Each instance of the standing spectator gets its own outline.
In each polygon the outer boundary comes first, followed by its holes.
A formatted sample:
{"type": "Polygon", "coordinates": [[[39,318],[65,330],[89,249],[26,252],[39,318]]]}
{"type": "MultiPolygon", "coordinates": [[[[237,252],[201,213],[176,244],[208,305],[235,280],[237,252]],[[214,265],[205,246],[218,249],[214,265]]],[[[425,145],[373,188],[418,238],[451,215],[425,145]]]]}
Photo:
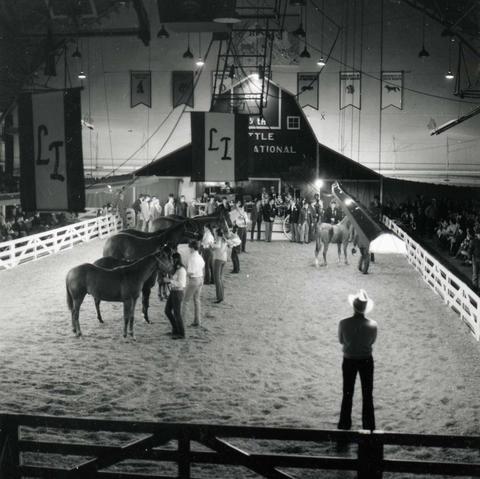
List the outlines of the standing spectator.
{"type": "Polygon", "coordinates": [[[180,199],[176,206],[176,215],[184,217],[187,217],[187,210],[188,206],[185,200],[185,196],[181,194],[180,199]]]}
{"type": "Polygon", "coordinates": [[[299,242],[307,244],[309,241],[309,230],[311,218],[311,215],[309,211],[309,206],[308,201],[304,198],[302,206],[300,210],[298,224],[300,232],[300,237],[299,242]]]}
{"type": "Polygon", "coordinates": [[[203,283],[205,262],[198,252],[199,248],[198,241],[193,240],[188,243],[190,255],[188,259],[187,272],[188,282],[185,291],[184,299],[182,303],[181,313],[181,317],[185,319],[185,310],[192,297],[194,302],[194,319],[191,325],[194,326],[200,326],[201,322],[201,302],[200,300],[203,283]]]}
{"type": "Polygon", "coordinates": [[[274,218],[275,220],[276,210],[274,204],[274,199],[270,198],[267,203],[263,205],[263,220],[265,224],[265,239],[267,242],[271,242],[273,226],[274,218]]]}
{"type": "Polygon", "coordinates": [[[135,213],[136,227],[137,229],[141,229],[141,219],[140,217],[141,205],[143,201],[145,195],[141,194],[137,198],[132,205],[132,209],[133,209],[135,213]]]}
{"type": "Polygon", "coordinates": [[[240,238],[236,232],[236,228],[235,226],[227,236],[226,239],[228,247],[231,248],[231,257],[233,268],[231,273],[236,274],[240,273],[240,264],[239,257],[241,242],[240,238]]]}
{"type": "Polygon", "coordinates": [[[292,239],[290,240],[293,242],[297,242],[299,239],[298,229],[299,213],[300,213],[298,204],[293,198],[290,203],[289,211],[290,219],[290,223],[292,239]]]}
{"type": "Polygon", "coordinates": [[[217,205],[216,207],[215,197],[211,196],[208,199],[208,201],[206,207],[206,214],[209,215],[213,215],[216,213],[217,205]]]}
{"type": "Polygon", "coordinates": [[[213,252],[214,274],[214,280],[216,288],[216,299],[215,303],[221,303],[224,299],[224,292],[223,275],[224,269],[227,259],[227,243],[220,228],[218,228],[216,232],[216,238],[215,242],[212,247],[213,252]]]}
{"type": "Polygon", "coordinates": [[[245,252],[246,243],[247,235],[247,228],[250,221],[247,213],[244,208],[242,201],[238,200],[235,205],[235,207],[230,214],[230,217],[233,224],[237,229],[237,233],[241,241],[241,252],[245,252]]]}
{"type": "Polygon", "coordinates": [[[181,313],[181,307],[184,296],[184,292],[186,285],[187,274],[181,258],[180,254],[176,252],[172,256],[174,268],[174,273],[171,279],[170,278],[166,279],[166,282],[170,283],[171,288],[165,308],[165,313],[172,326],[172,339],[180,339],[185,337],[185,332],[183,320],[181,313]]]}
{"type": "Polygon", "coordinates": [[[188,218],[192,218],[198,215],[199,214],[197,206],[197,202],[195,199],[191,199],[193,200],[188,204],[187,211],[187,216],[188,218]]]}
{"type": "Polygon", "coordinates": [[[169,197],[167,202],[164,206],[164,216],[171,216],[175,214],[175,207],[174,200],[174,196],[173,194],[169,194],[169,197]]]}
{"type": "Polygon", "coordinates": [[[149,223],[149,227],[148,231],[151,232],[155,231],[155,222],[161,217],[162,209],[159,200],[156,196],[153,196],[151,201],[150,210],[149,223]]]}
{"type": "Polygon", "coordinates": [[[472,277],[473,289],[477,292],[479,292],[479,288],[480,264],[480,226],[476,225],[474,229],[474,236],[469,246],[469,252],[472,263],[472,277]]]}
{"type": "Polygon", "coordinates": [[[226,219],[228,226],[232,226],[229,213],[230,213],[231,209],[230,205],[227,200],[227,197],[223,196],[221,200],[221,202],[218,206],[215,213],[221,216],[226,219]]]}
{"type": "Polygon", "coordinates": [[[377,336],[377,323],[365,317],[373,308],[373,302],[368,296],[365,290],[361,290],[355,295],[349,295],[348,300],[353,309],[354,315],[340,321],[338,331],[338,338],[343,347],[343,362],[342,366],[343,378],[343,395],[338,429],[350,430],[351,426],[351,415],[354,390],[357,371],[360,375],[362,391],[362,427],[366,430],[375,430],[373,395],[374,362],[372,354],[372,348],[377,336]]]}
{"type": "Polygon", "coordinates": [[[205,264],[204,277],[204,284],[214,284],[214,277],[213,264],[212,249],[215,239],[211,229],[210,225],[205,225],[204,232],[201,242],[201,248],[202,256],[204,260],[205,264]]]}
{"type": "Polygon", "coordinates": [[[257,240],[260,241],[261,237],[261,227],[263,215],[262,208],[262,201],[257,198],[254,203],[252,208],[251,219],[251,241],[253,241],[255,233],[255,228],[257,228],[257,240]]]}
{"type": "Polygon", "coordinates": [[[342,211],[338,207],[335,199],[332,199],[330,203],[329,207],[327,207],[324,213],[324,215],[323,222],[333,224],[337,224],[342,220],[343,216],[342,211]]]}
{"type": "Polygon", "coordinates": [[[140,206],[140,218],[142,223],[141,224],[141,231],[148,231],[148,227],[150,220],[150,196],[146,195],[143,200],[140,206]]]}

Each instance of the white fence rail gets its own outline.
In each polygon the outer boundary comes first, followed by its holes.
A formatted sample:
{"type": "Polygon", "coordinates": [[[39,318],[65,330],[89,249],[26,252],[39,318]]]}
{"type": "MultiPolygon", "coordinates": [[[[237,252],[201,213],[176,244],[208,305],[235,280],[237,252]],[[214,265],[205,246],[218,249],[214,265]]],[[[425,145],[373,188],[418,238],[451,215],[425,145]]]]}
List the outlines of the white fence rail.
{"type": "Polygon", "coordinates": [[[422,276],[425,282],[432,288],[435,293],[439,295],[448,306],[457,313],[468,327],[478,342],[480,339],[480,298],[471,288],[458,278],[426,251],[392,220],[384,215],[383,223],[405,242],[408,260],[422,276]]]}
{"type": "Polygon", "coordinates": [[[13,268],[23,263],[36,260],[63,250],[72,248],[75,244],[87,242],[95,238],[105,238],[121,230],[122,226],[122,221],[119,215],[109,214],[65,226],[60,228],[49,230],[44,232],[5,242],[0,243],[0,270],[9,269],[13,268]]]}

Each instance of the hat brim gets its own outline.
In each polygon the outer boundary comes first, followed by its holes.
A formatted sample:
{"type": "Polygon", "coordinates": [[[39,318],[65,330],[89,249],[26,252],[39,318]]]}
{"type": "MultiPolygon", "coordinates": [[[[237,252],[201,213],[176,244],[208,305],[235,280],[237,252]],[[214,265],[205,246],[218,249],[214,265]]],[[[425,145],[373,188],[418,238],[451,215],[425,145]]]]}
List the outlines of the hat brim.
{"type": "Polygon", "coordinates": [[[364,311],[357,311],[357,310],[354,305],[354,301],[358,298],[358,295],[353,294],[349,294],[351,295],[348,295],[348,300],[349,304],[353,307],[355,311],[365,314],[367,314],[372,311],[372,310],[374,306],[374,302],[370,298],[367,300],[367,304],[364,311]]]}

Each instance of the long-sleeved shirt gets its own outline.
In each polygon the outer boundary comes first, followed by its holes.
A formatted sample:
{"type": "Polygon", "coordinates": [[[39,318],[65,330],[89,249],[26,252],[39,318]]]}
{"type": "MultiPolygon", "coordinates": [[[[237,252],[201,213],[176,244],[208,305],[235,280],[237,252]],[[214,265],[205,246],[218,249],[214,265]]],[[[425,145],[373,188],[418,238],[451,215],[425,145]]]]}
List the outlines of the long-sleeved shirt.
{"type": "Polygon", "coordinates": [[[186,286],[187,273],[185,267],[181,267],[176,270],[171,279],[170,282],[172,289],[177,290],[181,290],[185,288],[186,286]]]}
{"type": "Polygon", "coordinates": [[[164,214],[165,216],[169,216],[175,214],[175,207],[174,203],[169,201],[169,202],[166,203],[164,207],[164,214]]]}
{"type": "Polygon", "coordinates": [[[197,251],[193,251],[190,256],[188,260],[187,271],[188,277],[195,278],[203,278],[204,274],[204,269],[205,263],[203,259],[197,251]]]}
{"type": "Polygon", "coordinates": [[[248,224],[250,221],[248,217],[248,214],[242,209],[235,208],[235,209],[230,212],[230,218],[233,224],[235,224],[239,227],[242,228],[246,228],[248,224]]]}
{"type": "Polygon", "coordinates": [[[214,260],[218,260],[227,261],[227,252],[228,246],[226,241],[223,237],[219,237],[215,242],[212,247],[213,255],[212,253],[213,259],[214,260]]]}
{"type": "Polygon", "coordinates": [[[215,239],[213,235],[210,230],[211,229],[205,228],[205,231],[201,241],[202,247],[205,249],[210,248],[214,245],[215,239]]]}

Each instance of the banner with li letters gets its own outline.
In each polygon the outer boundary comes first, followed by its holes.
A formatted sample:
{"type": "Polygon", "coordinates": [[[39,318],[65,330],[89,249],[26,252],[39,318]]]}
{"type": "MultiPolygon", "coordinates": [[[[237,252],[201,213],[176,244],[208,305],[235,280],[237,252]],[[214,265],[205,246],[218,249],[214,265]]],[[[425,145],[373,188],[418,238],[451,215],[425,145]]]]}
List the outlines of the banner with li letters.
{"type": "Polygon", "coordinates": [[[21,202],[22,208],[28,211],[83,211],[85,207],[85,193],[82,145],[80,88],[59,91],[22,94],[19,99],[19,118],[21,202]]]}
{"type": "Polygon", "coordinates": [[[340,72],[339,75],[340,86],[339,91],[339,96],[340,110],[350,106],[354,108],[361,109],[361,72],[355,71],[350,72],[340,72]]]}
{"type": "Polygon", "coordinates": [[[193,108],[194,106],[194,71],[172,71],[172,104],[174,108],[180,105],[184,104],[193,108]]]}
{"type": "Polygon", "coordinates": [[[403,71],[387,72],[382,72],[381,106],[382,110],[391,106],[403,110],[403,79],[404,75],[403,71]]]}
{"type": "Polygon", "coordinates": [[[131,109],[141,104],[151,108],[152,104],[151,85],[151,71],[131,71],[130,76],[131,96],[130,94],[131,102],[131,109]]]}
{"type": "Polygon", "coordinates": [[[191,112],[192,147],[192,181],[238,181],[248,179],[248,147],[249,143],[248,130],[248,115],[243,115],[227,113],[207,112],[191,112]]]}
{"type": "Polygon", "coordinates": [[[297,78],[297,94],[299,103],[302,108],[308,106],[318,110],[319,75],[318,71],[313,73],[298,73],[297,78]]]}

